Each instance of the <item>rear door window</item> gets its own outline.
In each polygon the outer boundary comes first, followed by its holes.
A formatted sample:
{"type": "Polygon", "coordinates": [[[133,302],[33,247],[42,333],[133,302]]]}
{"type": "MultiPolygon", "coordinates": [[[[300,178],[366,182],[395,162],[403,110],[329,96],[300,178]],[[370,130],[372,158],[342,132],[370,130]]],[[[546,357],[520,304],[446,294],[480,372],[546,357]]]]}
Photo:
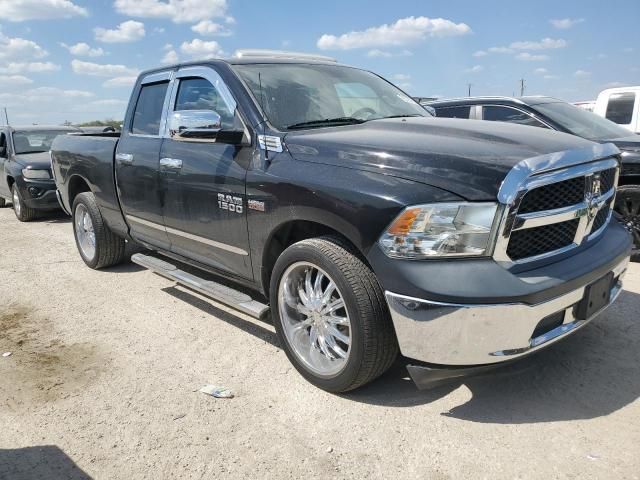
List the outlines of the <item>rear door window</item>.
{"type": "Polygon", "coordinates": [[[436,111],[437,117],[450,118],[458,118],[469,119],[471,107],[469,106],[454,106],[452,107],[434,107],[436,111]]]}
{"type": "Polygon", "coordinates": [[[159,132],[165,98],[169,82],[162,82],[144,85],[142,87],[136,105],[133,117],[131,133],[139,135],[147,135],[158,136],[159,132]]]}
{"type": "Polygon", "coordinates": [[[483,119],[486,120],[513,123],[544,128],[548,128],[548,127],[530,115],[518,109],[505,106],[483,106],[483,119]]]}
{"type": "Polygon", "coordinates": [[[619,93],[611,94],[608,102],[605,117],[610,120],[618,124],[626,125],[631,124],[632,120],[636,96],[636,94],[632,92],[625,92],[623,93],[619,93]]]}

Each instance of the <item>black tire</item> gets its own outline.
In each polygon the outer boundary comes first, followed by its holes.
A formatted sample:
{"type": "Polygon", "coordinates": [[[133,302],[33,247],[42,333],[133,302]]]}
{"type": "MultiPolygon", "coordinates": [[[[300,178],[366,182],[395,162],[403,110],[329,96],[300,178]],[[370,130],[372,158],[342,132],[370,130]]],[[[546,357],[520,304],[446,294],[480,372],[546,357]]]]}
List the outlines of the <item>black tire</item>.
{"type": "Polygon", "coordinates": [[[622,218],[623,222],[631,232],[634,240],[634,247],[632,253],[632,260],[636,261],[640,261],[640,186],[627,185],[618,188],[614,209],[622,218]]]}
{"type": "Polygon", "coordinates": [[[277,334],[288,358],[301,375],[311,383],[324,390],[337,393],[355,389],[370,382],[384,373],[394,362],[398,354],[398,344],[386,302],[381,288],[373,272],[358,256],[352,247],[337,237],[321,237],[301,241],[287,248],[277,260],[273,270],[270,285],[270,298],[272,316],[277,334]],[[343,369],[334,376],[329,378],[318,375],[306,367],[299,359],[287,340],[279,310],[279,287],[283,275],[289,267],[298,262],[308,262],[319,267],[331,277],[341,292],[351,323],[351,344],[349,356],[343,369]]]}
{"type": "Polygon", "coordinates": [[[28,222],[33,220],[38,217],[38,210],[28,207],[25,203],[16,184],[14,183],[11,188],[12,195],[13,209],[16,216],[19,221],[24,222],[28,222]]]}
{"type": "Polygon", "coordinates": [[[72,212],[72,220],[75,240],[79,252],[86,265],[93,269],[99,269],[119,264],[125,259],[125,248],[126,244],[125,240],[114,234],[104,222],[92,192],[85,192],[77,195],[73,203],[72,212]],[[91,220],[95,237],[95,249],[94,253],[91,257],[87,256],[81,247],[79,240],[77,216],[79,208],[86,209],[91,220]]]}
{"type": "Polygon", "coordinates": [[[6,205],[6,200],[2,197],[0,197],[0,208],[4,208],[6,205]]]}

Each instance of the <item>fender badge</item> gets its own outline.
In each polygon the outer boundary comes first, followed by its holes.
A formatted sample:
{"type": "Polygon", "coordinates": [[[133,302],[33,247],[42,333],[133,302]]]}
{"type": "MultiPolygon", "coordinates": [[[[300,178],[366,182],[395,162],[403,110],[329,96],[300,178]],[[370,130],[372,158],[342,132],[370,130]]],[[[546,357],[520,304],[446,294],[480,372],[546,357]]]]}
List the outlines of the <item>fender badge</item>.
{"type": "Polygon", "coordinates": [[[265,206],[265,202],[256,200],[248,200],[248,208],[252,210],[260,211],[261,212],[265,212],[266,208],[265,206]]]}

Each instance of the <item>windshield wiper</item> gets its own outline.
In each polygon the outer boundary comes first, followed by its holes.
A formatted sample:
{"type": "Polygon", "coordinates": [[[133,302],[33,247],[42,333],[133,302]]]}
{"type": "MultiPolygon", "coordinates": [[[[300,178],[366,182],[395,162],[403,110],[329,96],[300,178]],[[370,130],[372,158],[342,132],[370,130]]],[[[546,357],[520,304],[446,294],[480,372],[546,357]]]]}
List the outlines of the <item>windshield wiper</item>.
{"type": "Polygon", "coordinates": [[[364,120],[352,117],[337,117],[335,118],[309,121],[305,122],[298,123],[286,126],[286,129],[293,130],[291,129],[309,128],[326,126],[335,125],[347,125],[360,124],[365,122],[367,120],[364,120]]]}
{"type": "Polygon", "coordinates": [[[383,119],[401,118],[408,117],[426,117],[425,115],[415,114],[401,114],[399,115],[393,115],[382,117],[376,118],[376,120],[383,119]]]}
{"type": "Polygon", "coordinates": [[[26,154],[37,153],[43,153],[47,151],[48,150],[30,150],[28,151],[24,151],[16,152],[16,155],[26,154]]]}

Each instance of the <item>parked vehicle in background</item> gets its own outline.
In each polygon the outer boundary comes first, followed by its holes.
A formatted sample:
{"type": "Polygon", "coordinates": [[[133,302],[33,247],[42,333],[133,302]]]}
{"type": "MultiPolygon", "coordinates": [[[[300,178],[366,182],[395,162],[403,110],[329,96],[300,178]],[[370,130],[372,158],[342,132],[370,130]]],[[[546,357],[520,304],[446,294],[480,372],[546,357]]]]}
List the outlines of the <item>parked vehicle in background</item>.
{"type": "Polygon", "coordinates": [[[580,101],[578,102],[573,102],[573,105],[588,111],[593,112],[595,105],[596,101],[580,101]]]}
{"type": "Polygon", "coordinates": [[[56,126],[33,126],[17,127],[5,126],[0,128],[0,207],[5,206],[7,200],[11,200],[16,217],[21,221],[29,221],[33,219],[41,212],[61,209],[56,194],[56,188],[51,174],[49,150],[54,139],[59,135],[81,132],[77,128],[56,126]]]}
{"type": "Polygon", "coordinates": [[[477,97],[454,99],[444,99],[426,104],[435,109],[436,116],[496,121],[521,124],[551,129],[571,134],[597,142],[615,144],[622,152],[622,167],[618,192],[616,198],[615,209],[623,218],[634,237],[634,257],[640,256],[640,136],[633,134],[626,129],[610,121],[585,110],[560,100],[549,97],[537,96],[533,97],[477,97]]]}
{"type": "Polygon", "coordinates": [[[113,133],[118,131],[115,127],[111,126],[90,126],[86,127],[78,127],[79,130],[83,133],[89,134],[102,133],[113,133]]]}
{"type": "Polygon", "coordinates": [[[612,88],[604,90],[598,95],[594,109],[594,113],[611,121],[618,124],[635,133],[640,133],[640,86],[635,86],[631,87],[624,87],[612,88]]]}
{"type": "Polygon", "coordinates": [[[274,53],[270,56],[246,57],[164,67],[142,73],[136,82],[119,139],[114,134],[57,137],[52,148],[53,171],[64,207],[72,213],[76,244],[85,263],[92,268],[104,268],[124,260],[125,240],[135,240],[156,253],[133,255],[133,261],[256,318],[270,313],[281,344],[296,369],[316,386],[336,393],[353,389],[375,379],[391,366],[399,351],[413,363],[407,368],[421,387],[526,355],[565,337],[591,320],[618,296],[632,246],[627,230],[610,215],[619,170],[619,149],[561,133],[512,125],[435,119],[399,89],[373,73],[321,59],[274,53]],[[206,271],[253,290],[254,297],[210,279],[206,271]],[[200,268],[200,273],[190,273],[183,263],[200,268]]]}

